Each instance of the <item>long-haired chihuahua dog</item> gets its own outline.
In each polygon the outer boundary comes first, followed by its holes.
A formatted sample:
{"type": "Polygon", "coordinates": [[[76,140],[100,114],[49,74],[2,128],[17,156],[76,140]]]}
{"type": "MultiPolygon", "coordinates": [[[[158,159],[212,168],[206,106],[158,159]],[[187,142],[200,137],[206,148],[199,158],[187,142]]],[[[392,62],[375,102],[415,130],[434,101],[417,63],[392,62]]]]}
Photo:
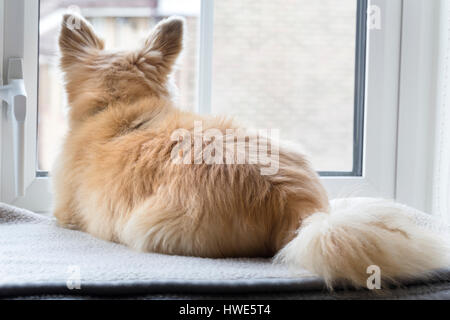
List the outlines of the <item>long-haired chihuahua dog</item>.
{"type": "Polygon", "coordinates": [[[403,206],[381,200],[371,199],[341,200],[330,205],[327,194],[316,173],[302,154],[275,144],[273,140],[247,132],[248,136],[239,142],[227,133],[229,129],[241,129],[232,121],[180,111],[174,104],[170,88],[171,73],[183,46],[184,19],[174,17],[160,21],[141,48],[131,52],[109,52],[104,50],[104,44],[87,21],[76,15],[64,15],[59,42],[61,61],[70,108],[68,133],[53,172],[53,182],[55,198],[54,213],[60,225],[85,231],[99,238],[123,244],[138,251],[214,258],[233,257],[272,257],[295,268],[304,268],[321,276],[331,288],[339,280],[345,280],[356,286],[366,286],[368,267],[374,265],[380,267],[383,280],[414,276],[448,265],[446,246],[440,237],[416,225],[403,206]],[[246,154],[244,163],[236,162],[240,152],[216,153],[213,162],[200,161],[204,150],[212,145],[213,139],[173,139],[173,133],[180,129],[197,136],[212,128],[223,136],[215,139],[229,144],[243,144],[246,154]],[[278,170],[272,174],[261,174],[266,165],[252,160],[252,153],[261,141],[269,141],[268,154],[278,152],[278,170]],[[195,125],[200,121],[203,131],[195,133],[195,125]],[[190,149],[199,141],[200,147],[193,153],[190,149]],[[174,154],[179,156],[182,161],[173,161],[174,154]],[[178,147],[181,140],[185,143],[183,148],[178,147]]]}

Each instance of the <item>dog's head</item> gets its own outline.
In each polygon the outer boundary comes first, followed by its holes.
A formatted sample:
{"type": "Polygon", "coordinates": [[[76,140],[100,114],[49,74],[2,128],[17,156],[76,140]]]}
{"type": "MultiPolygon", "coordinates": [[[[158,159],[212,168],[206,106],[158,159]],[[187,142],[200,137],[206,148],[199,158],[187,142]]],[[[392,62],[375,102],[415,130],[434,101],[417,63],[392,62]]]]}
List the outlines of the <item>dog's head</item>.
{"type": "Polygon", "coordinates": [[[183,46],[184,19],[178,17],[174,17],[161,21],[153,30],[143,46],[138,50],[127,52],[108,52],[104,50],[104,42],[96,34],[92,26],[81,16],[68,14],[64,16],[59,41],[61,56],[61,67],[65,77],[66,87],[70,108],[70,116],[72,121],[78,121],[98,112],[109,105],[116,102],[131,102],[147,96],[168,96],[169,77],[183,46]]]}

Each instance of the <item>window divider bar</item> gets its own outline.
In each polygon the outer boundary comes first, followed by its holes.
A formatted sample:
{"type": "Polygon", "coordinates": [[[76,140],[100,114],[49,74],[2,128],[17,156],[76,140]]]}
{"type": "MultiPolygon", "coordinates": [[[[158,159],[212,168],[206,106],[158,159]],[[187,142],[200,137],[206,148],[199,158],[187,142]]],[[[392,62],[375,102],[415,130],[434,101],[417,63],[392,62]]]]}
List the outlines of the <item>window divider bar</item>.
{"type": "Polygon", "coordinates": [[[358,0],[357,7],[357,25],[355,53],[355,90],[354,113],[354,118],[353,165],[353,175],[362,177],[363,173],[364,139],[364,125],[365,113],[366,73],[367,35],[368,29],[367,25],[368,5],[368,0],[358,0]]]}
{"type": "Polygon", "coordinates": [[[214,0],[202,0],[201,3],[200,28],[200,36],[199,55],[198,66],[199,70],[198,75],[198,94],[197,111],[201,114],[209,114],[212,110],[211,106],[212,96],[212,57],[213,53],[214,21],[214,0]]]}

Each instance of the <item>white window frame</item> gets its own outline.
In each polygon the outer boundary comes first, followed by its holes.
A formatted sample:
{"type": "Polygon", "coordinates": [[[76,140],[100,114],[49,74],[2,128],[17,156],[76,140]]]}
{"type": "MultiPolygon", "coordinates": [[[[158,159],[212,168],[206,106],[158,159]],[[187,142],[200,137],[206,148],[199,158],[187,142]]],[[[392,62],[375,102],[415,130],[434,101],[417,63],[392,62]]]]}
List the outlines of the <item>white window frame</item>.
{"type": "MultiPolygon", "coordinates": [[[[430,211],[432,207],[432,183],[429,172],[433,171],[433,153],[430,147],[429,131],[435,120],[435,108],[425,108],[424,106],[436,106],[436,99],[438,71],[437,63],[427,63],[436,52],[440,40],[433,35],[439,26],[439,21],[445,18],[438,13],[446,1],[412,0],[371,0],[368,5],[381,8],[381,29],[369,30],[367,49],[363,177],[321,177],[331,198],[351,196],[370,196],[396,199],[422,210],[430,211]],[[411,137],[421,137],[413,141],[411,137]],[[426,127],[422,123],[425,118],[426,127]]],[[[0,0],[0,8],[5,15],[0,15],[0,25],[6,33],[0,36],[0,57],[4,67],[8,58],[20,55],[24,58],[25,79],[28,96],[26,128],[26,150],[25,179],[27,188],[25,197],[15,198],[9,183],[12,179],[11,156],[7,149],[10,138],[3,114],[0,123],[1,158],[0,201],[12,204],[38,212],[50,211],[51,205],[50,180],[36,176],[38,45],[38,0],[0,0]]],[[[199,80],[198,111],[204,113],[211,111],[211,88],[214,16],[214,0],[203,0],[201,6],[199,69],[199,80]]]]}
{"type": "MultiPolygon", "coordinates": [[[[51,209],[51,196],[48,179],[36,177],[37,119],[38,67],[38,24],[39,18],[38,1],[32,0],[1,0],[3,8],[3,26],[4,33],[3,50],[3,70],[7,70],[6,65],[9,58],[18,57],[23,57],[24,65],[23,64],[25,84],[27,95],[27,113],[25,133],[25,180],[26,192],[24,197],[17,198],[12,187],[14,179],[11,146],[11,131],[3,112],[2,116],[2,125],[1,144],[2,148],[1,183],[1,201],[39,212],[45,212],[51,209]]],[[[2,74],[4,80],[6,75],[2,74]]]]}
{"type": "Polygon", "coordinates": [[[437,47],[437,61],[434,67],[438,74],[436,88],[437,93],[435,104],[436,107],[434,129],[435,127],[434,146],[434,158],[429,160],[429,164],[432,160],[433,172],[432,191],[430,196],[429,194],[428,205],[431,201],[431,206],[433,214],[442,216],[450,224],[450,85],[449,81],[450,75],[450,3],[447,1],[442,1],[439,5],[439,16],[436,20],[436,28],[440,31],[436,33],[438,46],[437,47]]]}
{"type": "Polygon", "coordinates": [[[434,141],[441,129],[439,125],[440,121],[438,112],[440,108],[440,97],[446,94],[443,86],[439,87],[444,66],[447,62],[441,52],[442,48],[448,45],[449,37],[443,38],[441,34],[449,28],[443,24],[448,24],[448,5],[446,0],[429,1],[417,0],[403,0],[403,11],[401,69],[399,94],[399,112],[396,187],[396,200],[421,210],[445,216],[450,219],[450,212],[439,212],[435,204],[437,177],[433,175],[440,165],[436,161],[441,147],[434,141]]]}

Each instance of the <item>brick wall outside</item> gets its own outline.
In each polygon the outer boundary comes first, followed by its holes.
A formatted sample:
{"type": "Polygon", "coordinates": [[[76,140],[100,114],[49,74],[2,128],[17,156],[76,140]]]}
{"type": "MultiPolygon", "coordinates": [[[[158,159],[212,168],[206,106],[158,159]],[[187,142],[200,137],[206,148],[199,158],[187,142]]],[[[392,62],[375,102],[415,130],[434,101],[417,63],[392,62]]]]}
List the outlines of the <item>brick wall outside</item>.
{"type": "Polygon", "coordinates": [[[247,1],[237,0],[215,1],[214,61],[213,68],[213,111],[218,114],[232,114],[247,124],[263,128],[280,128],[282,138],[301,143],[306,152],[311,154],[314,165],[318,170],[337,171],[352,171],[354,85],[356,6],[356,0],[285,0],[281,1],[269,0],[247,1]]]}

